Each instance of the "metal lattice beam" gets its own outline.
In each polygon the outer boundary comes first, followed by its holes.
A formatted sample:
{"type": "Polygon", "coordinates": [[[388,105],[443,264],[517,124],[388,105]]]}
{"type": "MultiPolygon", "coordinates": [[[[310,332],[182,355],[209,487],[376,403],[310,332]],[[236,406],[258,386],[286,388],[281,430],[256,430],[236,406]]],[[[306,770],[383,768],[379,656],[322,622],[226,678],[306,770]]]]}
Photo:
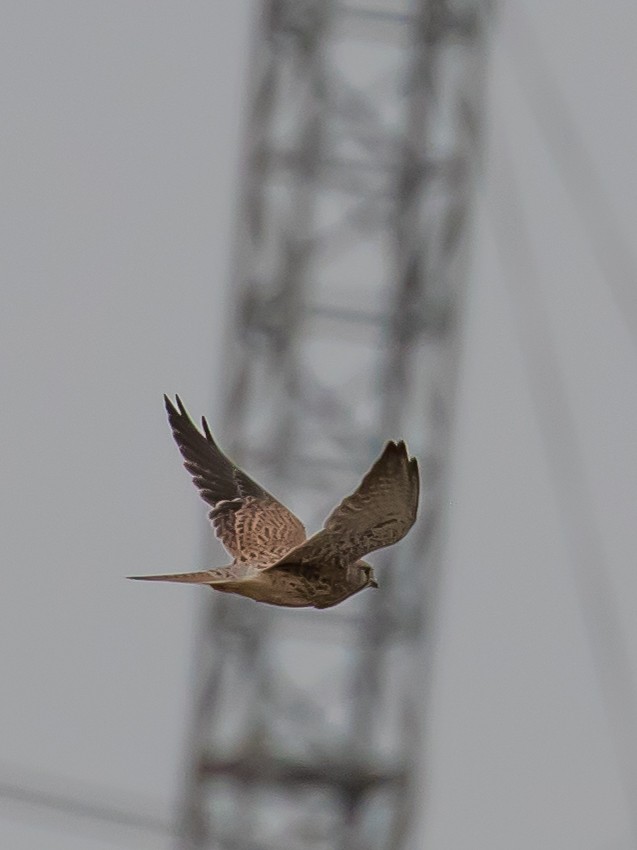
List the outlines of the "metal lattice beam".
{"type": "Polygon", "coordinates": [[[476,0],[380,1],[374,6],[328,0],[271,0],[264,2],[255,52],[236,273],[236,313],[225,366],[228,385],[225,423],[219,434],[231,455],[316,529],[337,499],[352,489],[387,437],[406,437],[421,461],[425,486],[419,523],[399,547],[377,554],[382,591],[365,593],[326,613],[269,608],[236,598],[213,595],[200,650],[199,706],[194,722],[190,777],[184,808],[184,846],[202,848],[288,848],[397,849],[406,846],[422,722],[423,640],[435,594],[436,540],[456,344],[456,317],[479,122],[484,4],[476,0]]]}

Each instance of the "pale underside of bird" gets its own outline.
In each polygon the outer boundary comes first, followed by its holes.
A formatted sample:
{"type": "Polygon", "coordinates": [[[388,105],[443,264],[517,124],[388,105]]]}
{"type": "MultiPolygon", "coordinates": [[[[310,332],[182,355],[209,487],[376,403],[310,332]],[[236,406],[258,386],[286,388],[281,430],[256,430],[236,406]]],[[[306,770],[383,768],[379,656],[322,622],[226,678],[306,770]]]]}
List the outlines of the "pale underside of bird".
{"type": "Polygon", "coordinates": [[[360,558],[372,551],[392,545],[404,537],[415,522],[419,495],[419,473],[416,458],[410,458],[404,442],[389,442],[356,489],[331,512],[320,531],[308,538],[302,523],[295,515],[238,467],[218,448],[204,417],[201,432],[194,424],[178,396],[175,404],[165,395],[166,410],[173,435],[195,484],[204,500],[211,506],[209,517],[218,538],[233,559],[230,565],[198,572],[130,577],[139,580],[195,583],[278,606],[329,608],[368,587],[378,587],[372,567],[360,558]]]}

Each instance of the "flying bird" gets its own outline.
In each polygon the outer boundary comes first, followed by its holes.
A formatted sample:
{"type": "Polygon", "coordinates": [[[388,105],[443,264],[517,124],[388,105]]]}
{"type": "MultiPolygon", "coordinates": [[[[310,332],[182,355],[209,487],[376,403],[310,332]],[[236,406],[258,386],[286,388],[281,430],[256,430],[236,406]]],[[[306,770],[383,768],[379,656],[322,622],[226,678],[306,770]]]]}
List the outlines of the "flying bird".
{"type": "Polygon", "coordinates": [[[234,560],[229,565],[199,572],[129,577],[138,580],[181,582],[208,585],[217,591],[234,593],[277,606],[329,608],[368,587],[378,587],[372,567],[361,558],[369,552],[392,545],[404,537],[415,522],[419,495],[419,474],[417,460],[409,457],[405,443],[390,441],[352,494],[348,496],[331,512],[320,531],[308,538],[302,523],[293,513],[229,460],[215,442],[206,420],[202,416],[202,432],[196,427],[178,396],[175,404],[164,395],[169,423],[187,469],[204,500],[211,506],[209,517],[218,538],[234,560]]]}

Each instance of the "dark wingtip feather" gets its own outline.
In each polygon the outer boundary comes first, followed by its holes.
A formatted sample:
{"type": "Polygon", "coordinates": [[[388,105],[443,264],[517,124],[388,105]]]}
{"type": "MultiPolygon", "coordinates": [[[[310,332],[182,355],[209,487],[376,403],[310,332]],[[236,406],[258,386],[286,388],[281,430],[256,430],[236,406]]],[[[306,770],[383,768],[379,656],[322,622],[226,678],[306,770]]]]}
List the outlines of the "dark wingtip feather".
{"type": "Polygon", "coordinates": [[[181,399],[179,395],[175,394],[177,408],[171,403],[168,409],[169,417],[173,430],[178,429],[180,433],[185,433],[186,429],[195,432],[197,435],[202,436],[194,423],[181,399]]]}
{"type": "Polygon", "coordinates": [[[409,460],[408,467],[408,475],[414,489],[415,496],[413,514],[415,519],[417,513],[419,500],[420,500],[420,480],[418,460],[414,456],[409,460]]]}
{"type": "Polygon", "coordinates": [[[176,413],[176,410],[172,401],[167,394],[164,394],[164,401],[166,410],[170,416],[171,413],[176,413]]]}
{"type": "Polygon", "coordinates": [[[409,475],[410,479],[414,482],[417,487],[419,487],[420,482],[419,467],[417,459],[413,456],[409,461],[409,475]]]}
{"type": "Polygon", "coordinates": [[[178,394],[176,394],[175,397],[179,411],[181,415],[189,419],[190,418],[187,411],[180,398],[178,394]]]}
{"type": "Polygon", "coordinates": [[[391,455],[397,458],[409,460],[408,452],[406,444],[404,440],[396,441],[391,440],[387,442],[383,454],[385,456],[391,455]]]}
{"type": "Polygon", "coordinates": [[[175,394],[175,404],[165,395],[165,401],[169,424],[175,441],[184,461],[184,465],[191,475],[203,498],[214,507],[218,501],[243,497],[251,495],[261,498],[267,492],[243,472],[235,467],[219,448],[214,439],[206,419],[202,417],[203,434],[190,416],[179,395],[175,394]]]}
{"type": "Polygon", "coordinates": [[[215,443],[213,438],[205,416],[202,416],[202,425],[204,433],[206,437],[209,441],[215,443]]]}

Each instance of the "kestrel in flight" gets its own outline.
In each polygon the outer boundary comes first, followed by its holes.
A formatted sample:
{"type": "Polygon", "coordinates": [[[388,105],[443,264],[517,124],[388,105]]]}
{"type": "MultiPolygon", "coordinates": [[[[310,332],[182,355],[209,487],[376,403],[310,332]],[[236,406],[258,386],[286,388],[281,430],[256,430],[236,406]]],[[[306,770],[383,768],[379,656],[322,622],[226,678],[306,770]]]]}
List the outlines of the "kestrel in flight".
{"type": "Polygon", "coordinates": [[[360,558],[368,553],[394,544],[405,536],[415,521],[419,495],[419,476],[417,460],[409,456],[404,442],[388,442],[382,453],[361,481],[359,487],[333,510],[319,532],[307,539],[303,525],[297,517],[228,459],[215,443],[205,418],[202,422],[203,433],[194,425],[178,395],[175,406],[165,395],[169,423],[188,470],[203,499],[212,507],[209,516],[217,536],[234,560],[230,565],[200,572],[130,577],[142,580],[181,582],[210,585],[215,590],[239,594],[258,601],[281,606],[327,608],[335,605],[367,587],[378,587],[372,567],[360,558]]]}

